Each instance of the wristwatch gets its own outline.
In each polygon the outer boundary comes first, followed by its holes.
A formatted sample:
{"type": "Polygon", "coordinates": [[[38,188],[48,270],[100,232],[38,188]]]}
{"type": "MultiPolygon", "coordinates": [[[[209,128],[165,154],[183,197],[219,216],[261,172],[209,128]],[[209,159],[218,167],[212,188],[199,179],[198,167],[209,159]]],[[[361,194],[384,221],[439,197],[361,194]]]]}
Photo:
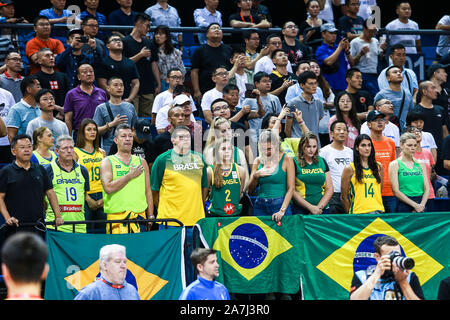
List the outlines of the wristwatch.
{"type": "Polygon", "coordinates": [[[285,212],[287,208],[282,207],[280,210],[280,211],[285,212]]]}

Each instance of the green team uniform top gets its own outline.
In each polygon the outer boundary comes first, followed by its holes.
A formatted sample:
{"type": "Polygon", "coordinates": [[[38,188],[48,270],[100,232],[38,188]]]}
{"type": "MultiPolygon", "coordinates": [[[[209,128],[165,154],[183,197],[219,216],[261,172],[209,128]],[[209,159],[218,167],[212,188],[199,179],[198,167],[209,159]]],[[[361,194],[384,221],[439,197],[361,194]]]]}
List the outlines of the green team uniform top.
{"type": "MultiPolygon", "coordinates": [[[[227,175],[223,177],[224,184],[221,188],[217,188],[213,183],[211,189],[210,196],[209,216],[213,217],[232,216],[239,216],[243,207],[240,203],[241,180],[237,163],[233,163],[230,170],[227,175]]],[[[214,170],[211,164],[212,174],[212,181],[214,181],[214,170]]]]}
{"type": "Polygon", "coordinates": [[[408,168],[401,160],[397,159],[398,165],[398,178],[399,190],[404,194],[409,197],[422,196],[424,192],[423,182],[424,178],[423,175],[422,168],[419,163],[415,162],[412,169],[408,168]]]}
{"type": "MultiPolygon", "coordinates": [[[[186,155],[180,155],[171,149],[157,157],[153,164],[151,172],[151,190],[159,192],[158,219],[177,219],[186,226],[193,226],[201,219],[205,217],[205,210],[202,195],[202,188],[208,188],[207,166],[202,155],[192,151],[186,155]]],[[[175,226],[179,226],[179,224],[172,222],[168,222],[168,225],[175,226]]]]}
{"type": "Polygon", "coordinates": [[[295,157],[294,160],[296,171],[296,178],[295,187],[297,192],[308,202],[313,205],[317,205],[321,200],[325,190],[326,182],[326,174],[329,170],[328,166],[322,157],[318,156],[318,163],[314,163],[314,162],[303,167],[301,167],[295,157]]]}
{"type": "MultiPolygon", "coordinates": [[[[75,162],[71,171],[68,172],[61,168],[58,160],[45,166],[53,185],[53,189],[57,197],[61,215],[64,221],[81,221],[85,220],[84,212],[85,196],[85,192],[89,191],[89,177],[87,169],[75,162]]],[[[55,215],[50,205],[49,205],[46,212],[46,221],[50,222],[55,220],[55,215]]],[[[73,232],[73,225],[63,225],[56,228],[58,231],[69,232],[73,232]]],[[[75,232],[80,233],[86,233],[86,225],[82,224],[77,224],[75,227],[75,232]]],[[[46,227],[53,229],[53,225],[49,225],[46,227]]]]}
{"type": "MultiPolygon", "coordinates": [[[[109,194],[102,190],[104,202],[104,212],[108,214],[121,213],[127,211],[131,211],[136,213],[140,213],[146,210],[148,206],[145,191],[145,172],[137,177],[132,179],[121,189],[109,194]]],[[[107,157],[111,165],[112,175],[112,179],[116,180],[129,173],[131,165],[136,167],[142,165],[141,158],[131,154],[130,164],[124,164],[115,154],[107,157]]]]}
{"type": "MultiPolygon", "coordinates": [[[[257,195],[259,198],[270,199],[280,198],[285,196],[287,189],[287,183],[286,179],[288,174],[282,168],[283,163],[286,153],[284,153],[281,159],[278,164],[277,168],[272,175],[260,177],[258,181],[259,183],[259,190],[257,195]]],[[[259,163],[258,170],[263,169],[263,163],[259,163]]]]}

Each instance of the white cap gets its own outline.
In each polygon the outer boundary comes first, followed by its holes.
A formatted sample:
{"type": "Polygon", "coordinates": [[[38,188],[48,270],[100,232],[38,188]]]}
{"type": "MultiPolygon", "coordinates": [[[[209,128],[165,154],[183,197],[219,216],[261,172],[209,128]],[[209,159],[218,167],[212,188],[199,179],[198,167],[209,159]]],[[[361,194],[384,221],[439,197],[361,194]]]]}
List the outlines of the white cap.
{"type": "Polygon", "coordinates": [[[173,105],[175,106],[179,106],[184,104],[185,103],[189,101],[190,103],[190,98],[186,95],[185,94],[181,94],[181,95],[176,96],[173,101],[173,105]]]}

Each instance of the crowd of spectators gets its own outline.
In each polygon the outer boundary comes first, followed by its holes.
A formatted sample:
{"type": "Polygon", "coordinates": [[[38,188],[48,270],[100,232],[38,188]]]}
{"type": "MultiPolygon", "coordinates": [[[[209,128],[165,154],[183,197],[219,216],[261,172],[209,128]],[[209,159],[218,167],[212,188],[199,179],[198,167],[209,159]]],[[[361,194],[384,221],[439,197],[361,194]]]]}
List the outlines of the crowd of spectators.
{"type": "MultiPolygon", "coordinates": [[[[205,8],[192,8],[195,24],[203,30],[195,35],[198,46],[189,53],[189,66],[184,63],[186,47],[183,43],[183,33],[169,30],[182,26],[178,11],[165,0],[158,0],[143,12],[133,11],[133,0],[116,0],[120,8],[108,14],[101,10],[101,0],[84,0],[85,10],[74,18],[81,24],[79,29],[61,29],[54,26],[72,19],[65,0],[50,0],[51,7],[43,10],[33,20],[33,33],[26,29],[0,28],[0,163],[8,164],[0,173],[0,210],[7,225],[16,228],[20,222],[34,222],[44,211],[27,215],[27,202],[17,207],[19,190],[32,198],[29,205],[47,195],[45,210],[57,225],[69,220],[62,205],[58,210],[55,201],[78,199],[83,195],[85,209],[77,208],[91,219],[107,219],[119,212],[103,211],[103,207],[114,207],[111,190],[129,190],[145,194],[141,200],[152,209],[135,213],[144,218],[176,218],[189,228],[204,216],[270,215],[277,221],[290,214],[423,212],[435,210],[432,198],[447,196],[445,181],[450,169],[450,89],[448,85],[449,36],[441,36],[436,51],[436,62],[428,68],[425,81],[420,81],[414,71],[406,67],[407,54],[422,53],[420,37],[415,35],[380,36],[370,18],[370,8],[376,1],[305,0],[307,19],[298,25],[293,21],[285,21],[279,33],[268,32],[273,25],[268,7],[255,0],[235,0],[236,12],[226,18],[218,9],[219,0],[205,0],[205,8]],[[53,183],[57,181],[55,169],[84,181],[84,186],[61,193],[53,183]],[[49,176],[40,182],[40,193],[18,189],[18,183],[34,183],[20,168],[42,175],[41,164],[49,176]],[[104,25],[129,26],[131,31],[99,30],[104,25]],[[229,37],[221,29],[226,26],[246,29],[229,37]],[[364,191],[372,200],[366,211],[359,198],[364,191]],[[416,184],[423,185],[419,195],[405,184],[416,184]],[[399,176],[412,170],[416,180],[409,180],[399,176]],[[343,10],[336,20],[331,8],[337,6],[343,10]],[[108,173],[108,187],[102,189],[104,171],[108,173]],[[141,185],[133,182],[141,175],[145,175],[141,185]]],[[[393,30],[419,30],[418,24],[411,19],[412,4],[400,0],[396,7],[398,18],[385,26],[393,30]]],[[[0,0],[0,24],[29,22],[15,15],[13,0],[0,0]]],[[[450,20],[446,14],[437,24],[436,29],[449,30],[450,20]]],[[[107,232],[105,225],[88,225],[87,232],[107,232]]],[[[134,216],[129,208],[120,217],[134,216]]]]}

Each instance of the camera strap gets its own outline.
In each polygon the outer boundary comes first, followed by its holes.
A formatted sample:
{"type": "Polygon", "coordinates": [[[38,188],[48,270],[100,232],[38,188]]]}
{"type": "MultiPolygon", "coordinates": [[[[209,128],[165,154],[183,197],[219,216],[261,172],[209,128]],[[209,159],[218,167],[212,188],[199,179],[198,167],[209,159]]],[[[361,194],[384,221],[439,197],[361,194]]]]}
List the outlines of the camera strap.
{"type": "MultiPolygon", "coordinates": [[[[114,122],[114,116],[113,116],[109,101],[107,101],[106,104],[107,111],[112,122],[113,120],[114,122]]],[[[113,128],[112,130],[112,134],[114,137],[115,128],[113,128]]],[[[111,132],[109,130],[108,132],[108,137],[111,132]]]]}
{"type": "Polygon", "coordinates": [[[394,292],[397,299],[398,300],[403,300],[403,295],[400,287],[398,283],[396,282],[394,282],[394,292]]]}

